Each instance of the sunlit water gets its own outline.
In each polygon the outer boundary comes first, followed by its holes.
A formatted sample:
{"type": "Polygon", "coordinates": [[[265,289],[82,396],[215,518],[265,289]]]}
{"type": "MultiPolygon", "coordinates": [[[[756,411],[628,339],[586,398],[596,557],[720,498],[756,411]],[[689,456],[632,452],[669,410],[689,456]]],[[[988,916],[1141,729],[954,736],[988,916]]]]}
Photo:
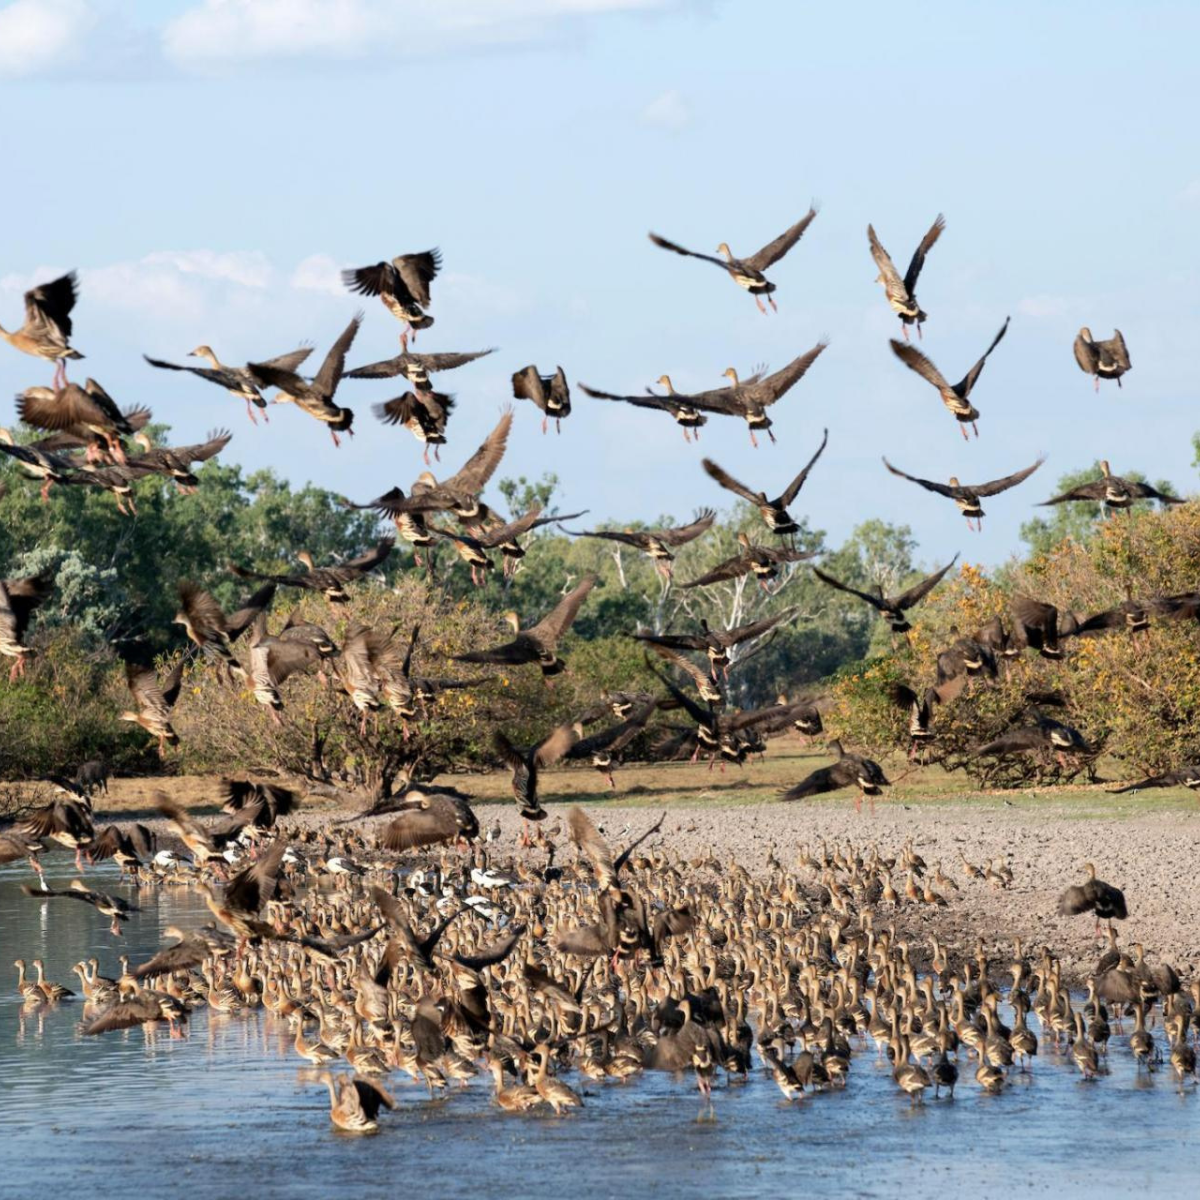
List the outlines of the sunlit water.
{"type": "MultiPolygon", "coordinates": [[[[43,957],[49,978],[74,987],[73,962],[95,954],[105,975],[117,976],[120,951],[140,962],[157,948],[164,925],[198,923],[201,905],[189,892],[146,890],[121,942],[108,934],[106,920],[77,901],[32,901],[18,890],[30,872],[23,866],[0,869],[0,964],[8,975],[0,1000],[0,1195],[155,1196],[183,1187],[190,1197],[317,1197],[415,1194],[424,1197],[617,1197],[853,1195],[894,1197],[903,1185],[922,1195],[1128,1195],[1151,1186],[1158,1196],[1200,1196],[1200,1095],[1180,1092],[1168,1067],[1139,1078],[1122,1035],[1111,1041],[1111,1075],[1084,1085],[1067,1057],[1041,1052],[1031,1080],[1018,1079],[998,1097],[981,1094],[964,1054],[956,1099],[911,1108],[871,1048],[854,1055],[849,1087],[786,1106],[768,1075],[715,1093],[715,1122],[698,1123],[699,1099],[691,1082],[653,1073],[631,1083],[601,1086],[568,1077],[585,1094],[585,1109],[568,1117],[506,1115],[492,1108],[487,1076],[437,1102],[397,1073],[389,1082],[401,1108],[381,1114],[381,1132],[366,1139],[336,1134],[329,1122],[325,1088],[307,1082],[284,1025],[269,1014],[227,1017],[196,1012],[187,1040],[171,1041],[164,1030],[148,1040],[140,1029],[84,1039],[78,1000],[38,1014],[23,1014],[10,962],[43,957]]],[[[50,879],[61,887],[71,876],[68,862],[51,860],[50,879]]],[[[115,889],[115,871],[93,872],[115,889]]]]}

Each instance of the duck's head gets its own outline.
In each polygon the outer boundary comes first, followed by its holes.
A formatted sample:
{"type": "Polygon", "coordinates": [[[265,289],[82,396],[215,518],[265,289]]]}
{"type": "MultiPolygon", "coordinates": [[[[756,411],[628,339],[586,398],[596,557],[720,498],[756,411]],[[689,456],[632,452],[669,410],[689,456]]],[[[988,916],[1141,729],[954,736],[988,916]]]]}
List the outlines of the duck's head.
{"type": "Polygon", "coordinates": [[[1104,475],[1108,476],[1112,474],[1109,461],[1107,460],[1100,460],[1100,467],[1104,475]]]}
{"type": "Polygon", "coordinates": [[[718,245],[716,252],[723,255],[728,260],[732,260],[733,256],[728,243],[723,242],[718,245]]]}
{"type": "Polygon", "coordinates": [[[656,383],[663,387],[670,394],[674,393],[673,385],[669,375],[663,373],[656,381],[656,383]]]}
{"type": "Polygon", "coordinates": [[[144,430],[136,432],[131,439],[146,452],[148,452],[153,449],[153,444],[149,434],[147,434],[144,430]]]}
{"type": "Polygon", "coordinates": [[[520,619],[518,614],[514,610],[509,610],[502,614],[502,619],[510,626],[514,633],[520,632],[520,619]]]}
{"type": "Polygon", "coordinates": [[[218,361],[214,351],[206,344],[201,344],[191,351],[188,355],[190,357],[197,357],[206,359],[211,363],[215,365],[218,361]]]}
{"type": "Polygon", "coordinates": [[[729,367],[722,373],[724,377],[730,380],[731,386],[737,387],[739,383],[739,379],[738,374],[735,368],[729,367]]]}
{"type": "Polygon", "coordinates": [[[312,556],[310,552],[306,550],[301,550],[296,556],[299,561],[311,571],[315,569],[315,564],[312,556]]]}

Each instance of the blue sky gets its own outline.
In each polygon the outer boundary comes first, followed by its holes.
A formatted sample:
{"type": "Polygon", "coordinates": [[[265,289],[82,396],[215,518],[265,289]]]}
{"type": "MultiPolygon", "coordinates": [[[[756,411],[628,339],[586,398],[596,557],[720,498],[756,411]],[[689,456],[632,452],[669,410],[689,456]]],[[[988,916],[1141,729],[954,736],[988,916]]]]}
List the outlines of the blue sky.
{"type": "MultiPolygon", "coordinates": [[[[224,424],[236,433],[226,457],[367,499],[421,471],[420,448],[407,432],[377,425],[369,407],[402,389],[350,380],[338,398],[358,410],[357,437],[336,451],[318,423],[289,407],[255,430],[237,403],[204,383],[151,370],[140,353],[177,359],[203,341],[232,363],[279,353],[307,339],[322,353],[358,306],[336,283],[336,268],[439,245],[445,260],[420,350],[501,348],[494,357],[442,379],[458,398],[442,463],[447,474],[480,442],[509,396],[509,374],[530,361],[607,390],[639,391],[666,371],[680,390],[719,386],[725,367],[780,366],[825,335],[831,348],[772,413],[779,442],[753,451],[742,423],[712,419],[693,448],[666,416],[592,402],[581,395],[561,437],[541,435],[538,413],[523,405],[502,474],[561,475],[564,503],[621,521],[726,501],[699,468],[703,453],[774,495],[830,429],[830,446],[796,506],[836,542],[869,515],[909,522],[929,563],[961,550],[974,561],[999,562],[1018,546],[1017,529],[1062,473],[1102,456],[1193,491],[1190,436],[1200,425],[1190,354],[1197,320],[1200,163],[1194,57],[1200,18],[1196,5],[1014,4],[984,13],[978,6],[640,0],[112,0],[18,0],[0,6],[0,84],[6,109],[0,321],[16,324],[22,290],[51,270],[78,267],[83,283],[75,340],[91,372],[124,404],[146,403],[186,441],[224,424]],[[937,211],[948,223],[921,280],[926,352],[955,381],[1011,314],[1013,323],[976,389],[981,437],[965,444],[934,391],[892,359],[886,340],[900,329],[876,284],[864,230],[870,220],[901,267],[937,211]],[[815,197],[822,211],[801,244],[770,271],[781,311],[766,317],[717,269],[653,249],[649,228],[710,253],[721,240],[749,254],[798,218],[815,197]],[[880,454],[914,474],[979,482],[1025,466],[1043,451],[1049,463],[1018,490],[990,501],[983,535],[969,534],[953,506],[885,473],[880,454]],[[1121,392],[1107,384],[1097,397],[1070,353],[1081,325],[1124,331],[1135,367],[1121,392]]],[[[398,324],[372,301],[351,363],[395,354],[398,324]]],[[[0,346],[0,392],[49,381],[49,368],[0,346]]]]}

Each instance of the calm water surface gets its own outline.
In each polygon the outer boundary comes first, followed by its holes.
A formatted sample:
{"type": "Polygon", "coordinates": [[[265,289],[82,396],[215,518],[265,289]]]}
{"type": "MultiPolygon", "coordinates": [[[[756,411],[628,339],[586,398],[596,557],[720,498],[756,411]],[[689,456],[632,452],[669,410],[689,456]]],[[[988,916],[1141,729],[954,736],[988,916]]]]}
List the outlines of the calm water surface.
{"type": "MultiPolygon", "coordinates": [[[[182,1186],[190,1197],[276,1197],[389,1196],[411,1191],[428,1198],[552,1196],[576,1198],[714,1196],[852,1195],[894,1197],[900,1185],[925,1194],[1101,1196],[1152,1189],[1157,1196],[1200,1196],[1200,1095],[1179,1093],[1169,1069],[1138,1079],[1122,1036],[1111,1042],[1112,1073],[1097,1083],[1082,1085],[1068,1058],[1041,1053],[1031,1082],[1018,1082],[997,1097],[980,1094],[964,1056],[957,1099],[911,1109],[872,1050],[855,1054],[849,1088],[786,1106],[770,1078],[757,1073],[747,1086],[717,1089],[714,1123],[698,1123],[699,1099],[690,1085],[653,1073],[632,1084],[584,1087],[586,1108],[569,1118],[502,1116],[489,1104],[490,1080],[485,1075],[447,1100],[430,1104],[424,1087],[391,1078],[400,1109],[383,1113],[378,1136],[352,1139],[332,1131],[324,1088],[307,1082],[285,1025],[268,1014],[232,1018],[197,1012],[184,1042],[135,1030],[87,1039],[80,1034],[80,1002],[23,1016],[9,964],[17,957],[45,959],[48,978],[75,987],[72,963],[95,954],[105,975],[117,976],[121,951],[140,962],[157,948],[163,926],[200,924],[203,905],[189,892],[143,890],[122,942],[107,934],[107,920],[77,902],[28,900],[18,887],[31,873],[19,866],[0,869],[0,965],[7,974],[0,1002],[0,1195],[155,1196],[182,1186]]],[[[56,887],[72,877],[70,864],[58,857],[47,872],[56,887]]],[[[103,867],[88,873],[115,889],[115,871],[103,867]]]]}

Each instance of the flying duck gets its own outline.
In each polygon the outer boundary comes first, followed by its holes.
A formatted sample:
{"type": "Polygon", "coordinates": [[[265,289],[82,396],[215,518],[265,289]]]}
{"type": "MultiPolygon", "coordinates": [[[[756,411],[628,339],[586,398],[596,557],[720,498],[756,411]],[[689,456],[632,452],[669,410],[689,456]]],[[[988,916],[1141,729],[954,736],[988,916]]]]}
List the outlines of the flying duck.
{"type": "Polygon", "coordinates": [[[876,279],[884,288],[889,305],[901,320],[904,337],[908,340],[908,326],[915,323],[920,337],[922,325],[928,315],[920,308],[915,292],[917,281],[924,264],[925,256],[939,238],[945,227],[944,217],[939,213],[914,253],[905,276],[901,279],[888,253],[880,243],[872,225],[868,225],[867,232],[872,256],[880,272],[876,279]]]}
{"type": "Polygon", "coordinates": [[[1041,504],[1047,506],[1076,501],[1101,502],[1107,509],[1129,509],[1138,499],[1154,499],[1165,505],[1185,503],[1182,499],[1161,492],[1149,484],[1121,477],[1112,473],[1108,460],[1100,460],[1101,479],[1078,486],[1041,504]]]}
{"type": "Polygon", "coordinates": [[[944,404],[958,422],[961,434],[967,440],[965,424],[969,422],[978,437],[977,421],[980,412],[969,402],[969,397],[983,369],[988,357],[1006,333],[1009,323],[1008,317],[1004,324],[986,351],[957,384],[950,385],[932,362],[919,350],[908,343],[891,339],[889,344],[897,358],[937,389],[944,404]]]}
{"type": "Polygon", "coordinates": [[[984,511],[980,503],[981,498],[997,495],[1017,485],[1036,471],[1045,460],[1043,455],[1031,466],[999,479],[976,485],[962,485],[956,476],[950,476],[947,484],[915,477],[895,467],[883,456],[883,462],[888,471],[895,475],[913,482],[926,489],[952,499],[967,520],[969,529],[976,528],[981,531],[984,511]]]}
{"type": "Polygon", "coordinates": [[[812,468],[820,457],[827,444],[828,432],[825,428],[822,442],[813,456],[782,493],[776,499],[768,499],[764,491],[755,491],[740,482],[725,471],[713,460],[706,458],[702,460],[703,470],[722,487],[746,500],[757,508],[771,532],[783,537],[798,532],[800,527],[787,511],[788,506],[793,502],[803,486],[812,468]]]}
{"type": "Polygon", "coordinates": [[[278,367],[266,362],[249,364],[247,369],[265,384],[279,389],[273,403],[294,403],[305,412],[329,427],[335,447],[340,446],[339,432],[353,433],[354,411],[335,404],[333,399],[343,374],[346,355],[355,338],[363,318],[361,311],[354,316],[327,354],[316,376],[308,383],[292,370],[278,367]]]}
{"type": "Polygon", "coordinates": [[[25,320],[20,329],[9,331],[0,326],[0,336],[20,352],[55,362],[53,388],[59,389],[66,385],[65,359],[81,359],[85,356],[68,345],[73,326],[70,314],[76,302],[78,286],[76,273],[70,272],[50,282],[36,286],[24,294],[25,320]]]}
{"type": "Polygon", "coordinates": [[[633,546],[651,558],[657,571],[667,580],[672,576],[674,559],[673,550],[694,540],[710,529],[716,516],[715,510],[703,509],[698,512],[692,522],[684,526],[643,530],[626,529],[622,531],[604,530],[575,532],[568,530],[571,536],[603,539],[633,546]]]}
{"type": "Polygon", "coordinates": [[[1083,326],[1074,342],[1074,354],[1079,367],[1094,378],[1094,390],[1098,392],[1101,379],[1115,379],[1120,388],[1122,376],[1131,369],[1131,362],[1122,333],[1118,328],[1111,339],[1095,340],[1089,328],[1083,326]]]}
{"type": "Polygon", "coordinates": [[[305,573],[281,574],[262,573],[233,564],[229,568],[232,573],[241,578],[266,581],[277,585],[321,592],[329,603],[346,603],[350,598],[344,586],[360,579],[381,565],[388,557],[394,545],[394,537],[381,538],[374,548],[340,565],[317,568],[309,552],[301,551],[296,556],[308,569],[305,573]]]}
{"type": "Polygon", "coordinates": [[[552,376],[541,375],[533,364],[513,373],[512,380],[514,398],[531,400],[544,414],[542,425],[543,434],[547,433],[548,421],[552,416],[556,423],[556,431],[561,432],[560,421],[571,413],[570,390],[563,370],[560,365],[552,376]]]}
{"type": "Polygon", "coordinates": [[[565,670],[565,663],[557,654],[557,644],[574,621],[583,603],[596,583],[596,575],[587,575],[572,590],[566,593],[554,609],[533,626],[522,630],[516,613],[511,612],[504,614],[515,634],[514,640],[496,647],[454,656],[455,661],[517,666],[537,662],[546,681],[565,670]]]}
{"type": "Polygon", "coordinates": [[[779,576],[779,565],[795,563],[812,558],[816,552],[804,552],[793,549],[764,547],[753,543],[745,532],[738,532],[737,539],[742,551],[723,561],[701,576],[680,586],[684,588],[704,587],[714,583],[737,578],[752,572],[762,588],[766,589],[768,581],[779,576]]]}
{"type": "Polygon", "coordinates": [[[817,208],[811,205],[809,211],[795,224],[754,254],[743,259],[735,257],[727,243],[720,243],[716,252],[724,257],[719,258],[689,250],[652,232],[648,236],[656,246],[680,255],[694,257],[717,265],[727,272],[734,282],[754,296],[759,311],[765,313],[762,296],[766,296],[773,310],[778,310],[772,294],[777,285],[767,280],[763,272],[779,260],[798,242],[817,215],[817,208]]]}
{"type": "MultiPolygon", "coordinates": [[[[232,395],[246,403],[248,417],[255,424],[254,406],[262,410],[264,422],[268,422],[267,403],[260,389],[269,385],[255,371],[251,365],[236,367],[221,363],[216,354],[208,345],[204,344],[189,352],[189,356],[203,358],[209,362],[210,367],[197,367],[184,364],[176,364],[143,355],[146,362],[155,368],[187,372],[222,387],[232,395]]],[[[262,366],[294,373],[312,352],[312,347],[302,347],[292,352],[263,361],[262,366]]]]}
{"type": "Polygon", "coordinates": [[[912,628],[906,616],[907,610],[917,605],[944,577],[955,564],[958,557],[957,553],[950,563],[896,596],[886,597],[881,586],[876,584],[874,593],[864,592],[849,586],[824,573],[819,568],[813,567],[814,574],[823,582],[837,589],[858,597],[876,609],[888,622],[894,634],[905,634],[912,628]]]}
{"type": "Polygon", "coordinates": [[[434,319],[423,311],[431,304],[429,287],[441,267],[441,252],[436,248],[428,251],[397,256],[389,262],[380,262],[372,266],[342,271],[342,282],[351,292],[368,296],[379,296],[386,309],[406,326],[401,335],[401,346],[407,350],[408,334],[432,326],[434,319]]]}

